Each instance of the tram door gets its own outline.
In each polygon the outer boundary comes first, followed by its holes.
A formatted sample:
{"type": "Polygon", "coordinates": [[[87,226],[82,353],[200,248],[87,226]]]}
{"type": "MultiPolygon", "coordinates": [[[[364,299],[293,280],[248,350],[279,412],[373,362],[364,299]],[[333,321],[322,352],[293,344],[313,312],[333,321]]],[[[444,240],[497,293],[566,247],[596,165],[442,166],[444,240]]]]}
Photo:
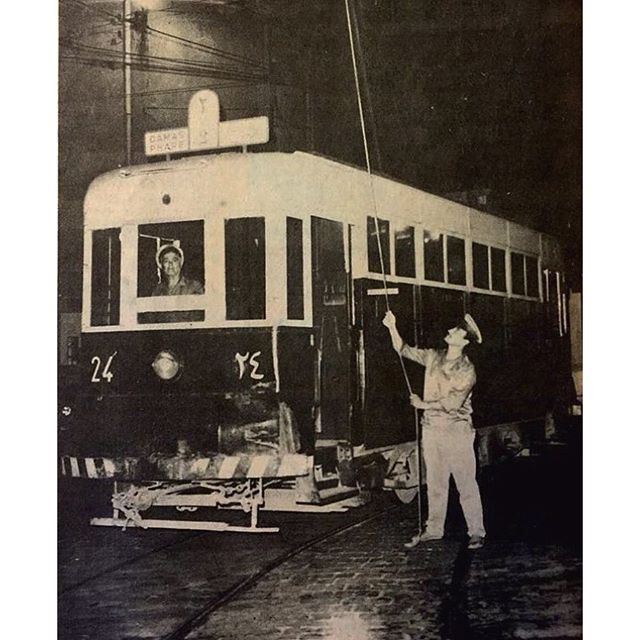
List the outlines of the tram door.
{"type": "Polygon", "coordinates": [[[315,427],[317,439],[350,439],[349,412],[350,387],[349,382],[350,348],[348,282],[348,276],[345,266],[345,249],[342,223],[315,217],[311,217],[313,276],[313,300],[316,355],[316,410],[315,427]]]}

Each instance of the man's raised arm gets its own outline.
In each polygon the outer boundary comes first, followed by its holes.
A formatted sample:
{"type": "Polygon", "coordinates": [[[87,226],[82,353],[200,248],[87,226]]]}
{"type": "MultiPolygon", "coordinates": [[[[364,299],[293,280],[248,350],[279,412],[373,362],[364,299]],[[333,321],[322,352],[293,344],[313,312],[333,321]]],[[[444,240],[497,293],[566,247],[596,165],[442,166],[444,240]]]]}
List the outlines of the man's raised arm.
{"type": "Polygon", "coordinates": [[[386,313],[382,321],[389,331],[393,347],[399,354],[402,349],[404,342],[397,330],[396,323],[396,318],[392,311],[388,310],[386,313]]]}

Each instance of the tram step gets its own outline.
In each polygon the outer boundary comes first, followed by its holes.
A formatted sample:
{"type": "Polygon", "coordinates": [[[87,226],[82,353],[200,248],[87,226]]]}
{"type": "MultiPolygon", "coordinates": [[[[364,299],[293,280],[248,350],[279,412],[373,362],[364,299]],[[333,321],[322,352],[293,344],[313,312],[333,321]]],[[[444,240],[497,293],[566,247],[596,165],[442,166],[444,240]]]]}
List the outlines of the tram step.
{"type": "Polygon", "coordinates": [[[309,513],[319,513],[342,512],[361,504],[360,499],[360,493],[356,496],[351,496],[348,494],[342,494],[338,500],[322,504],[318,502],[312,502],[297,500],[295,493],[290,490],[279,488],[269,488],[265,490],[265,503],[263,507],[263,511],[283,511],[309,513]]]}
{"type": "Polygon", "coordinates": [[[325,505],[352,497],[357,496],[359,492],[357,488],[340,486],[319,491],[319,495],[320,501],[316,504],[325,505]]]}
{"type": "Polygon", "coordinates": [[[329,477],[320,479],[316,479],[316,487],[320,492],[337,488],[339,485],[339,479],[337,475],[334,477],[329,477]]]}

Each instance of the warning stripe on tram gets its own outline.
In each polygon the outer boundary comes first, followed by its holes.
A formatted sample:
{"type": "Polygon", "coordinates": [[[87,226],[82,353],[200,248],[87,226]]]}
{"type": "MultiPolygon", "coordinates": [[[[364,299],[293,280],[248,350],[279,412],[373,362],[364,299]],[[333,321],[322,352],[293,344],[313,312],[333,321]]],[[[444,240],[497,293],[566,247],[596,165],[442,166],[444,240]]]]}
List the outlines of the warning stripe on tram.
{"type": "Polygon", "coordinates": [[[302,454],[264,455],[242,455],[232,456],[221,454],[207,457],[182,458],[177,456],[169,457],[155,457],[151,460],[130,457],[116,458],[61,456],[60,468],[62,476],[85,478],[110,478],[126,480],[181,480],[263,478],[293,477],[307,475],[311,467],[311,457],[302,454]]]}

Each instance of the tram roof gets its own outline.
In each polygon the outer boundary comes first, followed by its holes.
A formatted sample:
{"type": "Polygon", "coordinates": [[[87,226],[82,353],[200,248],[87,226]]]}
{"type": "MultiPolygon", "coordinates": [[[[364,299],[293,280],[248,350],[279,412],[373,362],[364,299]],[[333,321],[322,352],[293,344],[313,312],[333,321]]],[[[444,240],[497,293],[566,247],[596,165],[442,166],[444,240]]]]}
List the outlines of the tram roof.
{"type": "MultiPolygon", "coordinates": [[[[114,170],[97,177],[91,184],[85,199],[85,223],[93,229],[107,224],[116,225],[148,218],[151,206],[161,219],[163,213],[178,218],[197,216],[193,204],[197,203],[250,211],[254,215],[278,210],[288,215],[309,210],[311,200],[318,211],[333,211],[348,219],[374,213],[371,183],[375,194],[375,210],[381,218],[396,218],[401,210],[406,222],[422,222],[434,209],[449,225],[450,231],[466,233],[467,218],[489,239],[502,233],[508,223],[510,232],[530,245],[534,238],[526,242],[525,237],[539,232],[505,219],[421,190],[385,175],[375,173],[371,182],[365,169],[313,153],[297,151],[244,153],[232,152],[192,156],[176,160],[135,165],[114,170]],[[160,203],[166,194],[172,200],[165,210],[160,203]],[[198,197],[194,198],[193,182],[198,181],[198,197]],[[332,184],[331,190],[324,188],[328,181],[332,184]]],[[[552,237],[542,233],[548,241],[552,237]]]]}

